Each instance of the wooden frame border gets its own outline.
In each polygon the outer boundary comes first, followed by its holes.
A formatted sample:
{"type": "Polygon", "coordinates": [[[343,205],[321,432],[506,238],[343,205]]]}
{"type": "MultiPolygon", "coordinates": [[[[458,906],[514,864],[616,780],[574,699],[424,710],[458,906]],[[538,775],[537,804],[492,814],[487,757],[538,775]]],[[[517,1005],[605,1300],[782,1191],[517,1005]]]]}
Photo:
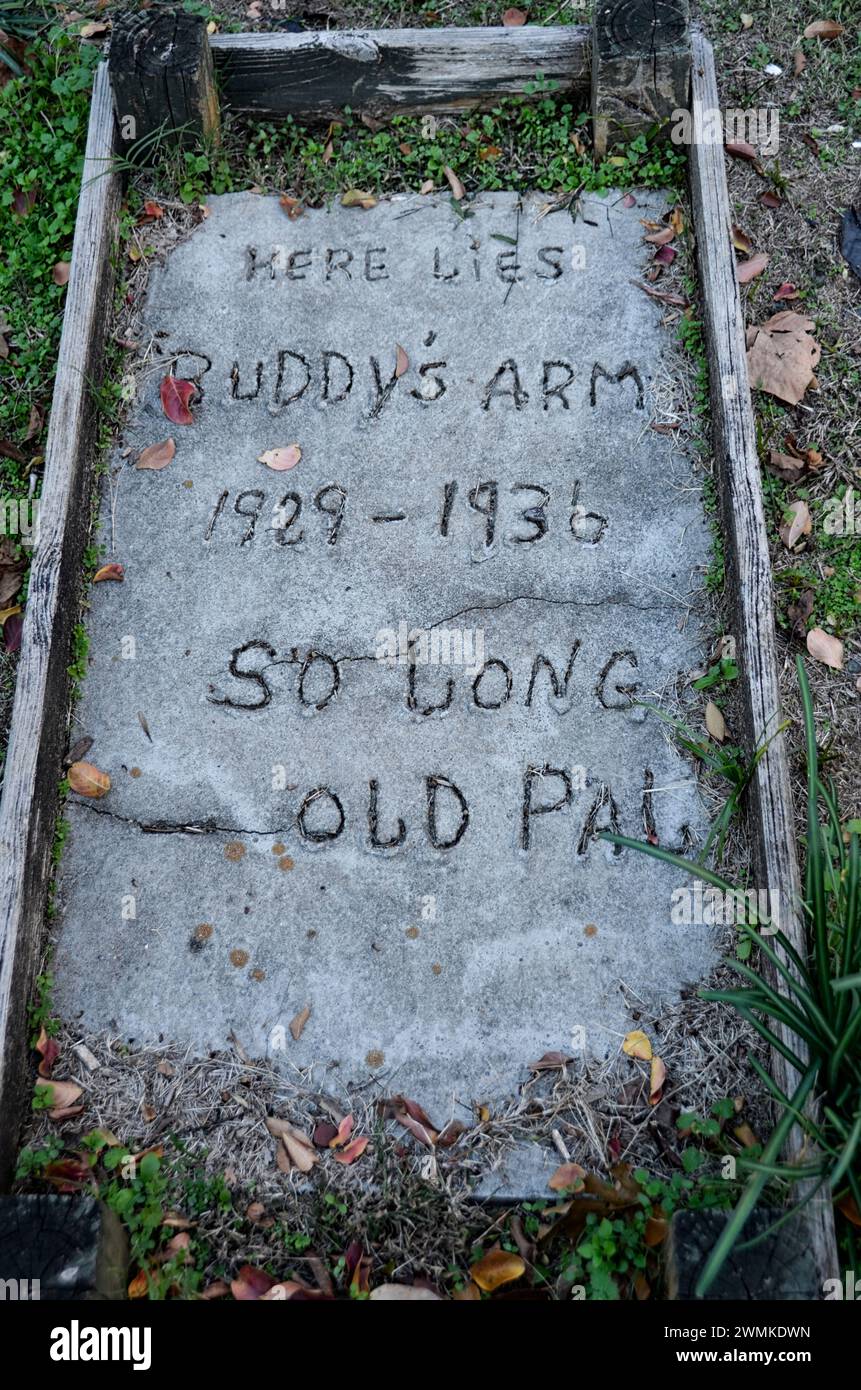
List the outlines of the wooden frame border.
{"type": "Polygon", "coordinates": [[[27,1008],[43,942],[45,900],[59,800],[59,778],[66,749],[70,651],[73,630],[78,618],[83,552],[88,538],[97,414],[92,388],[99,378],[113,287],[112,255],[120,196],[120,178],[110,163],[115,152],[115,127],[107,64],[101,63],[95,75],[69,281],[49,427],[37,541],[32,562],[0,811],[0,1117],[0,1188],[7,1187],[14,1169],[21,1109],[32,1075],[27,1046],[27,1008]]]}
{"type": "MultiPolygon", "coordinates": [[[[740,656],[747,745],[751,754],[758,742],[775,734],[781,719],[771,566],[763,503],[755,421],[748,378],[744,318],[737,284],[723,143],[699,143],[695,137],[705,111],[721,111],[712,46],[700,31],[692,30],[691,112],[695,139],[690,148],[690,187],[709,364],[714,452],[733,597],[733,627],[740,656]]],[[[760,761],[749,791],[756,886],[779,894],[781,929],[803,959],[810,953],[801,909],[802,898],[787,750],[784,734],[775,735],[760,761]]],[[[808,1204],[810,1236],[823,1279],[839,1276],[832,1206],[827,1192],[808,1204]]],[[[801,1079],[786,1059],[774,1049],[771,1055],[771,1071],[784,1093],[791,1095],[801,1079]]],[[[785,1029],[783,1035],[796,1054],[805,1056],[805,1044],[785,1029]]],[[[796,1128],[787,1150],[797,1159],[803,1137],[796,1128]]],[[[786,990],[779,976],[775,987],[786,990]]]]}
{"type": "Polygon", "coordinates": [[[449,113],[524,92],[538,72],[588,100],[591,80],[591,28],[587,25],[528,27],[314,32],[275,34],[264,32],[213,36],[210,42],[223,99],[234,110],[272,116],[292,115],[317,120],[340,118],[346,106],[368,113],[403,114],[420,111],[449,113]]]}
{"type": "MultiPolygon", "coordinates": [[[[107,63],[96,71],[72,261],[47,448],[38,545],[33,559],[0,815],[0,1111],[6,1122],[0,1136],[0,1187],[8,1184],[14,1162],[18,1115],[27,1085],[26,1007],[38,961],[65,740],[69,650],[77,614],[82,554],[88,533],[96,412],[90,387],[99,377],[113,284],[111,253],[122,180],[110,162],[118,147],[107,63]]],[[[453,110],[524,90],[539,66],[546,76],[586,91],[591,75],[588,28],[567,26],[555,28],[222,36],[212,43],[225,97],[237,109],[323,118],[359,102],[366,111],[453,110]]],[[[778,726],[779,696],[771,576],[752,403],[747,374],[744,325],[735,272],[723,145],[692,143],[690,150],[690,181],[711,378],[714,448],[735,599],[734,624],[741,655],[748,747],[778,726]]],[[[760,761],[752,787],[752,824],[758,886],[780,891],[783,929],[801,954],[807,955],[786,746],[777,735],[760,761]]],[[[691,107],[695,129],[704,109],[720,110],[711,45],[696,30],[692,36],[691,107]]],[[[826,1195],[808,1205],[811,1238],[823,1279],[838,1274],[832,1209],[826,1195]]],[[[771,1068],[784,1091],[793,1089],[794,1070],[777,1054],[771,1068]]]]}

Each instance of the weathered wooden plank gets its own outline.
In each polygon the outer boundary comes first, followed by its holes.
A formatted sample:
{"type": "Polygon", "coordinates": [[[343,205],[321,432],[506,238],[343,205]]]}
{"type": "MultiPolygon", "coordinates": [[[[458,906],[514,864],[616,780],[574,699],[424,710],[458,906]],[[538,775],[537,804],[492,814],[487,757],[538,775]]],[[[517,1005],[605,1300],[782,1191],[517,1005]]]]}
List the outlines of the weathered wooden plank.
{"type": "Polygon", "coordinates": [[[595,153],[601,159],[616,142],[626,142],[669,120],[674,110],[686,108],[690,73],[689,0],[597,0],[593,17],[592,66],[592,105],[595,153]]]}
{"type": "MultiPolygon", "coordinates": [[[[755,423],[747,372],[744,318],[739,297],[731,238],[731,218],[722,144],[695,141],[690,150],[691,193],[708,344],[714,446],[730,574],[729,586],[743,685],[748,750],[775,732],[781,721],[771,568],[763,505],[755,423]]],[[[750,787],[756,887],[778,893],[781,929],[803,958],[809,954],[804,926],[787,748],[783,734],[772,737],[750,787]]],[[[691,109],[695,133],[706,111],[720,111],[712,47],[700,32],[692,34],[691,109]]],[[[829,1199],[810,1203],[811,1234],[823,1280],[838,1274],[832,1210],[829,1199]]],[[[787,1061],[775,1051],[772,1056],[772,1074],[785,1093],[792,1093],[800,1079],[787,1061]]],[[[796,1055],[805,1056],[804,1044],[791,1033],[785,1036],[796,1055]]],[[[792,1149],[797,1149],[802,1136],[796,1131],[792,1149]]]]}
{"type": "Polygon", "coordinates": [[[289,34],[256,33],[213,36],[211,41],[222,98],[232,108],[259,114],[324,119],[337,118],[346,107],[377,115],[418,111],[454,112],[478,104],[489,104],[501,97],[522,93],[538,74],[558,83],[561,91],[574,90],[586,105],[590,80],[590,31],[587,25],[475,29],[342,31],[289,34]]]}
{"type": "Polygon", "coordinates": [[[107,65],[103,63],[96,72],[68,289],[46,453],[45,474],[39,512],[39,535],[32,562],[0,815],[0,1186],[8,1181],[15,1154],[20,1104],[33,1076],[27,1053],[27,1010],[41,947],[62,760],[67,733],[68,670],[72,630],[79,613],[80,575],[90,516],[91,476],[96,413],[91,387],[98,381],[113,282],[111,254],[119,204],[120,178],[111,168],[115,130],[107,65]]]}
{"type": "Polygon", "coordinates": [[[116,16],[111,38],[109,67],[121,143],[128,146],[161,130],[180,132],[179,140],[189,143],[218,136],[219,116],[212,58],[204,17],[189,14],[148,10],[116,16]]]}

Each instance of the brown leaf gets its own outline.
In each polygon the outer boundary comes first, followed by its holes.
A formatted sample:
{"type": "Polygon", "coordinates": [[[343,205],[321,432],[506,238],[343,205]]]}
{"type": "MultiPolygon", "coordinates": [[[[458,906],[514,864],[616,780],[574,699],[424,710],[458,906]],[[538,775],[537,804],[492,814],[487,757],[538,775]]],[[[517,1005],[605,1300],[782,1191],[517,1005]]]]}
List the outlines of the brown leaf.
{"type": "Polygon", "coordinates": [[[573,1057],[558,1051],[548,1051],[535,1062],[529,1064],[529,1071],[537,1072],[560,1069],[574,1061],[573,1057]]]}
{"type": "Polygon", "coordinates": [[[782,206],[782,201],[777,193],[770,190],[766,190],[759,195],[759,200],[761,205],[772,210],[775,210],[782,206]]]}
{"type": "Polygon", "coordinates": [[[726,152],[734,157],[752,161],[758,160],[758,153],[754,146],[747,142],[743,141],[736,141],[734,142],[726,142],[725,147],[726,152]]]}
{"type": "Polygon", "coordinates": [[[168,375],[163,378],[160,385],[160,396],[163,412],[174,424],[186,426],[194,423],[194,418],[188,405],[196,390],[195,382],[168,375]]]}
{"type": "Polygon", "coordinates": [[[644,1243],[651,1248],[663,1243],[669,1233],[669,1224],[666,1218],[652,1215],[647,1220],[644,1235],[644,1243]]]}
{"type": "Polygon", "coordinates": [[[260,1299],[265,1294],[276,1284],[275,1278],[263,1270],[247,1265],[243,1265],[238,1272],[237,1277],[231,1281],[230,1286],[234,1299],[241,1301],[251,1301],[260,1299]]]}
{"type": "Polygon", "coordinates": [[[796,49],[793,54],[794,75],[797,77],[803,72],[807,64],[806,54],[800,49],[796,49]]]}
{"type": "Polygon", "coordinates": [[[14,599],[18,594],[26,568],[26,560],[22,554],[15,555],[16,545],[10,537],[3,537],[0,541],[0,607],[6,607],[10,600],[14,599]]]}
{"type": "Polygon", "coordinates": [[[40,1077],[47,1079],[53,1066],[60,1054],[60,1048],[55,1038],[49,1038],[43,1026],[36,1044],[36,1050],[39,1054],[41,1059],[38,1068],[38,1073],[40,1077]]]}
{"type": "Polygon", "coordinates": [[[675,232],[671,225],[644,237],[644,242],[657,246],[662,246],[667,244],[673,240],[675,236],[675,232]]]}
{"type": "Polygon", "coordinates": [[[800,597],[797,603],[788,605],[787,615],[791,623],[792,635],[802,641],[806,634],[807,622],[812,613],[815,602],[815,593],[811,590],[806,590],[800,597]]]}
{"type": "Polygon", "coordinates": [[[809,331],[814,325],[813,321],[791,310],[784,310],[768,319],[765,324],[749,328],[747,335],[747,363],[751,386],[765,391],[791,405],[798,404],[812,380],[821,355],[821,348],[809,331]]]}
{"type": "Polygon", "coordinates": [[[564,1191],[569,1190],[578,1191],[583,1189],[586,1172],[581,1166],[575,1163],[568,1162],[560,1165],[554,1172],[548,1182],[550,1189],[556,1191],[564,1191]]]}
{"type": "Polygon", "coordinates": [[[775,293],[772,298],[775,303],[784,300],[793,300],[799,297],[799,292],[796,286],[791,282],[784,282],[775,293]]]}
{"type": "Polygon", "coordinates": [[[38,1080],[36,1083],[38,1096],[45,1096],[49,1100],[52,1111],[65,1109],[74,1105],[83,1093],[82,1088],[78,1085],[69,1081],[50,1081],[38,1080]]]}
{"type": "Polygon", "coordinates": [[[660,302],[673,306],[684,308],[688,308],[690,302],[686,297],[670,292],[656,290],[652,286],[635,281],[631,281],[632,284],[641,289],[652,298],[660,302]]]}
{"type": "Polygon", "coordinates": [[[346,207],[360,207],[367,210],[373,207],[377,204],[377,198],[370,193],[362,190],[354,189],[349,189],[342,194],[341,201],[342,205],[346,207]]]}
{"type": "Polygon", "coordinates": [[[667,1073],[665,1065],[659,1057],[655,1056],[651,1060],[649,1105],[656,1105],[660,1102],[667,1073]]]}
{"type": "Polygon", "coordinates": [[[77,761],[71,765],[68,771],[68,779],[71,789],[78,794],[95,799],[101,798],[111,789],[111,781],[110,776],[88,761],[77,761]]]}
{"type": "Polygon", "coordinates": [[[267,450],[258,457],[257,461],[263,463],[274,471],[287,471],[295,467],[300,460],[302,455],[300,446],[295,443],[290,445],[267,450]]]}
{"type": "Polygon", "coordinates": [[[525,1261],[518,1255],[504,1250],[496,1250],[490,1252],[470,1267],[470,1274],[473,1281],[484,1292],[492,1292],[496,1289],[520,1278],[526,1271],[525,1261]]]}
{"type": "Polygon", "coordinates": [[[807,633],[806,642],[807,649],[810,656],[836,670],[843,669],[844,646],[841,640],[825,632],[821,627],[814,627],[807,633]]]}
{"type": "Polygon", "coordinates": [[[290,220],[296,220],[303,215],[305,210],[304,206],[300,200],[283,194],[279,201],[280,206],[290,220]]]}
{"type": "Polygon", "coordinates": [[[713,701],[708,701],[705,710],[705,723],[708,733],[718,742],[723,742],[727,733],[726,724],[722,712],[713,701]]]}
{"type": "Polygon", "coordinates": [[[52,276],[54,283],[59,286],[64,286],[68,284],[71,266],[70,262],[60,261],[53,266],[52,276]]]}
{"type": "Polygon", "coordinates": [[[746,255],[750,255],[753,251],[753,243],[749,236],[738,226],[733,225],[732,230],[732,244],[738,251],[746,255]]]}
{"type": "Polygon", "coordinates": [[[526,24],[528,16],[525,12],[517,8],[512,7],[504,11],[502,18],[503,27],[517,27],[526,24]]]}
{"type": "Polygon", "coordinates": [[[760,252],[746,260],[737,264],[736,269],[737,280],[739,284],[746,284],[762,273],[768,264],[769,258],[767,254],[760,252]]]}
{"type": "Polygon", "coordinates": [[[801,499],[791,503],[786,510],[791,514],[779,529],[780,538],[787,549],[792,550],[803,536],[811,534],[812,528],[812,518],[807,503],[801,499]]]}
{"type": "Polygon", "coordinates": [[[170,437],[160,442],[149,446],[141,451],[136,460],[135,465],[136,469],[160,470],[167,466],[175,456],[176,448],[174,440],[170,437]]]}
{"type": "Polygon", "coordinates": [[[813,154],[818,156],[820,152],[820,146],[817,140],[810,133],[805,133],[801,135],[801,141],[810,149],[813,154]]]}
{"type": "Polygon", "coordinates": [[[304,1173],[310,1172],[314,1165],[320,1161],[320,1157],[314,1148],[312,1140],[280,1117],[268,1117],[266,1123],[270,1133],[280,1139],[290,1163],[304,1173]]]}
{"type": "Polygon", "coordinates": [[[369,1301],[440,1301],[440,1296],[425,1286],[397,1284],[383,1284],[372,1290],[368,1296],[369,1301]]]}
{"type": "Polygon", "coordinates": [[[828,19],[811,22],[804,30],[803,34],[805,38],[819,38],[826,41],[835,39],[844,33],[844,26],[836,20],[828,19]]]}
{"type": "Polygon", "coordinates": [[[301,1038],[302,1033],[311,1015],[311,1009],[310,1005],[306,1005],[301,1011],[294,1016],[289,1025],[290,1032],[294,1040],[297,1041],[301,1038]]]}
{"type": "Polygon", "coordinates": [[[409,369],[409,360],[406,351],[398,344],[396,344],[396,359],[395,376],[397,380],[409,369]]]}
{"type": "Polygon", "coordinates": [[[769,456],[769,460],[766,466],[769,472],[787,482],[798,482],[805,472],[805,465],[795,457],[772,450],[769,456]]]}
{"type": "Polygon", "coordinates": [[[93,578],[93,583],[108,581],[122,582],[124,579],[124,569],[122,564],[113,562],[104,565],[97,570],[93,578]]]}
{"type": "Polygon", "coordinates": [[[446,165],[443,170],[446,179],[449,184],[453,197],[457,201],[463,200],[465,194],[465,189],[463,184],[457,175],[450,166],[446,165]]]}

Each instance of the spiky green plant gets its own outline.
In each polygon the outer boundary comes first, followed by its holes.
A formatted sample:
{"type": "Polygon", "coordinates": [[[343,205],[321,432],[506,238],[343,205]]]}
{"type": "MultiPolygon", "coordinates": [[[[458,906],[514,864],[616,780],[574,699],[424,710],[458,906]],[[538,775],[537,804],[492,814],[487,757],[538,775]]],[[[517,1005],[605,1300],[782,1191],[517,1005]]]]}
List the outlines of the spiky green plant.
{"type": "MultiPolygon", "coordinates": [[[[783,988],[777,989],[741,960],[726,961],[745,983],[735,990],[702,991],[702,998],[728,1003],[796,1070],[799,1082],[788,1097],[753,1056],[750,1063],[778,1105],[781,1116],[759,1159],[738,1158],[739,1166],[750,1173],[749,1182],[708,1260],[696,1289],[701,1297],[710,1288],[770,1179],[804,1183],[804,1194],[776,1225],[824,1189],[841,1209],[851,1203],[861,1213],[861,856],[857,820],[842,824],[835,786],[820,777],[812,699],[803,660],[796,658],[803,710],[807,771],[806,867],[802,909],[810,944],[809,959],[803,959],[784,933],[763,917],[754,922],[737,924],[769,961],[783,988]],[[796,1122],[811,1142],[809,1161],[792,1165],[780,1160],[785,1143],[796,1122]],[[784,1039],[783,1027],[798,1040],[798,1051],[784,1039]]],[[[656,846],[621,836],[604,834],[613,843],[650,855],[729,893],[737,891],[727,879],[701,864],[656,846]]]]}

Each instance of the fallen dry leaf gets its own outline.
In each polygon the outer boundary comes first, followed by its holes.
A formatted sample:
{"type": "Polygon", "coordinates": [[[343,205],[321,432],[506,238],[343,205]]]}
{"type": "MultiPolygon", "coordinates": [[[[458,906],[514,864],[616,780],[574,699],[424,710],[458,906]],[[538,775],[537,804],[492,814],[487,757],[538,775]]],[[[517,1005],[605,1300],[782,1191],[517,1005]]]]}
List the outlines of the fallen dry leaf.
{"type": "Polygon", "coordinates": [[[368,1296],[368,1301],[441,1301],[439,1296],[430,1289],[422,1286],[398,1284],[383,1284],[372,1290],[368,1296]]]}
{"type": "Polygon", "coordinates": [[[52,277],[56,286],[64,286],[68,284],[71,266],[70,262],[60,261],[53,266],[52,277]]]}
{"type": "Polygon", "coordinates": [[[156,471],[162,469],[168,465],[175,455],[176,449],[174,440],[170,437],[162,441],[146,447],[138,456],[135,463],[136,468],[156,471]]]}
{"type": "Polygon", "coordinates": [[[825,632],[821,627],[814,627],[807,633],[806,644],[810,656],[836,670],[843,669],[844,646],[841,640],[825,632]]]}
{"type": "Polygon", "coordinates": [[[557,1051],[549,1051],[536,1061],[529,1064],[529,1070],[535,1072],[559,1069],[574,1061],[574,1057],[557,1051]]]}
{"type": "Polygon", "coordinates": [[[627,1034],[622,1045],[623,1051],[626,1055],[644,1060],[651,1060],[653,1054],[650,1041],[644,1032],[636,1030],[627,1034]]]}
{"type": "Polygon", "coordinates": [[[835,39],[844,33],[844,26],[836,20],[828,19],[813,21],[803,30],[804,38],[819,38],[827,41],[835,39]]]}
{"type": "Polygon", "coordinates": [[[762,325],[750,327],[747,333],[747,363],[751,386],[765,391],[791,405],[798,404],[812,380],[821,355],[820,346],[810,334],[814,321],[792,310],[783,310],[770,318],[762,325]]]}
{"type": "Polygon", "coordinates": [[[526,1265],[523,1259],[515,1253],[501,1250],[491,1251],[470,1267],[470,1275],[473,1282],[485,1292],[491,1292],[504,1285],[515,1281],[525,1273],[526,1265]]]}
{"type": "Polygon", "coordinates": [[[250,1301],[260,1299],[274,1287],[276,1279],[265,1271],[248,1265],[243,1265],[238,1272],[237,1277],[230,1282],[230,1290],[235,1300],[250,1301]]]}
{"type": "Polygon", "coordinates": [[[366,191],[355,189],[349,189],[342,194],[341,202],[344,207],[360,207],[364,209],[369,209],[373,207],[377,204],[377,200],[375,196],[366,191]]]}
{"type": "Polygon", "coordinates": [[[398,343],[396,346],[396,359],[395,376],[397,380],[408,370],[409,364],[409,360],[406,352],[398,343]]]}
{"type": "Polygon", "coordinates": [[[49,1101],[52,1111],[66,1109],[74,1105],[83,1093],[82,1088],[78,1085],[69,1081],[47,1081],[40,1079],[36,1081],[37,1093],[40,1097],[44,1096],[49,1101]]]}
{"type": "Polygon", "coordinates": [[[359,1136],[343,1148],[335,1151],[334,1154],[335,1161],[345,1165],[351,1164],[359,1158],[364,1152],[367,1147],[369,1140],[367,1136],[359,1136]]]}
{"type": "Polygon", "coordinates": [[[67,774],[70,787],[77,794],[97,799],[103,796],[110,790],[111,782],[110,776],[88,761],[76,761],[70,767],[67,774]]]}
{"type": "Polygon", "coordinates": [[[108,581],[122,582],[124,578],[124,569],[121,563],[112,562],[104,565],[97,570],[93,578],[93,583],[108,581]]]}
{"type": "Polygon", "coordinates": [[[160,386],[160,398],[164,414],[173,423],[179,425],[191,425],[195,421],[188,405],[196,390],[194,382],[169,375],[162,379],[160,386]]]}
{"type": "Polygon", "coordinates": [[[731,233],[732,244],[738,251],[746,255],[751,255],[753,251],[753,243],[749,236],[738,226],[733,225],[731,233]]]}
{"type": "Polygon", "coordinates": [[[465,193],[465,187],[457,175],[451,167],[447,165],[443,168],[443,172],[450,187],[453,198],[457,201],[463,200],[465,193]]]}
{"type": "Polygon", "coordinates": [[[754,146],[747,142],[743,141],[735,141],[733,142],[726,142],[725,147],[726,152],[734,157],[754,161],[758,160],[758,153],[754,146]]]}
{"type": "Polygon", "coordinates": [[[39,1054],[41,1059],[38,1066],[38,1075],[47,1080],[53,1066],[60,1054],[60,1048],[55,1038],[49,1038],[43,1026],[36,1044],[36,1050],[39,1054]]]}
{"type": "Polygon", "coordinates": [[[705,710],[705,723],[708,733],[718,742],[723,742],[726,737],[727,730],[723,714],[714,701],[708,701],[705,710]]]}
{"type": "Polygon", "coordinates": [[[517,27],[526,24],[527,20],[527,14],[523,11],[517,8],[512,7],[505,10],[502,17],[503,26],[508,27],[517,27]]]}
{"type": "Polygon", "coordinates": [[[305,210],[303,205],[299,199],[283,195],[279,200],[280,206],[290,220],[296,220],[303,214],[305,210]]]}
{"type": "Polygon", "coordinates": [[[777,193],[770,190],[766,190],[759,195],[759,201],[761,205],[770,209],[775,210],[782,206],[782,201],[777,193]]]}
{"type": "Polygon", "coordinates": [[[668,226],[658,231],[645,236],[644,241],[649,244],[657,246],[662,246],[667,244],[673,240],[675,236],[675,232],[672,226],[668,226]]]}
{"type": "Polygon", "coordinates": [[[799,297],[799,292],[796,286],[791,282],[784,282],[775,293],[772,298],[774,302],[786,300],[793,300],[799,297]]]}
{"type": "Polygon", "coordinates": [[[649,1105],[656,1105],[660,1102],[667,1073],[665,1064],[658,1056],[652,1057],[650,1072],[650,1084],[649,1105]]]}
{"type": "Polygon", "coordinates": [[[811,534],[812,528],[812,518],[807,503],[801,499],[790,503],[786,510],[790,514],[779,530],[780,538],[787,549],[792,550],[798,542],[802,536],[811,534]]]}
{"type": "Polygon", "coordinates": [[[763,272],[770,260],[766,253],[761,252],[754,255],[747,260],[736,264],[736,275],[738,283],[743,285],[748,283],[763,272]]]}
{"type": "Polygon", "coordinates": [[[303,1173],[308,1173],[321,1159],[314,1147],[312,1140],[280,1117],[268,1117],[266,1123],[270,1133],[280,1140],[289,1162],[303,1173]]]}
{"type": "Polygon", "coordinates": [[[20,588],[26,568],[26,561],[22,554],[15,554],[17,547],[11,537],[3,537],[0,541],[0,606],[5,607],[16,597],[20,588]]]}
{"type": "Polygon", "coordinates": [[[257,461],[262,463],[274,471],[287,471],[295,467],[302,457],[300,445],[294,444],[265,451],[258,457],[257,461]]]}
{"type": "Polygon", "coordinates": [[[301,1011],[294,1016],[289,1025],[290,1033],[295,1041],[299,1040],[306,1025],[311,1015],[311,1010],[310,1005],[306,1005],[301,1011]]]}
{"type": "Polygon", "coordinates": [[[578,1164],[569,1162],[561,1164],[554,1172],[549,1180],[548,1185],[551,1190],[558,1191],[572,1190],[577,1191],[582,1190],[584,1186],[584,1180],[587,1175],[585,1170],[578,1164]]]}

